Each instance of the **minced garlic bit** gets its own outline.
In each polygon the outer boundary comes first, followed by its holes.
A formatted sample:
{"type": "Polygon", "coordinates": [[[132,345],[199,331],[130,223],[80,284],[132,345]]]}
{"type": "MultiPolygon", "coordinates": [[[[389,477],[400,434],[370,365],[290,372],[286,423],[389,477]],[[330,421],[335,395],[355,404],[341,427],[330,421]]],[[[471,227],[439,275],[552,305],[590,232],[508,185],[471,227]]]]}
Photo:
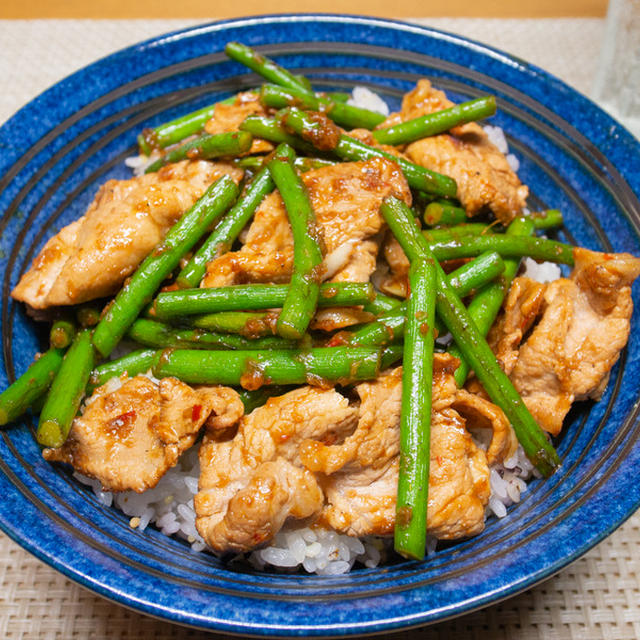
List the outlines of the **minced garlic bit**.
{"type": "Polygon", "coordinates": [[[136,528],[139,526],[140,522],[140,518],[138,517],[132,517],[129,522],[130,527],[132,528],[136,528]]]}

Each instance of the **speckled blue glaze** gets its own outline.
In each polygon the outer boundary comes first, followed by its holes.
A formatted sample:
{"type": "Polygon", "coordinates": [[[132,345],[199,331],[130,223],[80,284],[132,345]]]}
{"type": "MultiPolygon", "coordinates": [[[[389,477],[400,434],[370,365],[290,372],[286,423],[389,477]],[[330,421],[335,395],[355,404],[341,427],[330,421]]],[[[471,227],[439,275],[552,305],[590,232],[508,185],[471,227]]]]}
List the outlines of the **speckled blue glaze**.
{"type": "MultiPolygon", "coordinates": [[[[114,54],[63,80],[25,107],[0,129],[0,272],[4,274],[2,300],[3,364],[0,388],[25,370],[46,336],[7,295],[38,250],[54,232],[82,214],[102,181],[130,175],[121,161],[133,152],[136,134],[144,126],[152,126],[252,85],[256,79],[221,54],[226,41],[237,40],[262,48],[288,67],[306,72],[319,87],[339,88],[368,83],[394,106],[417,78],[425,75],[459,99],[490,93],[497,94],[500,110],[493,123],[506,128],[512,149],[521,161],[520,177],[531,187],[533,205],[561,208],[572,240],[590,248],[640,253],[640,147],[628,132],[584,97],[539,69],[488,47],[437,31],[371,18],[302,15],[261,17],[222,22],[164,36],[114,54]]],[[[558,447],[563,460],[562,469],[546,482],[536,481],[504,520],[489,520],[484,534],[444,549],[423,563],[403,562],[334,578],[240,572],[205,554],[193,554],[183,542],[165,537],[153,529],[142,532],[130,529],[126,516],[103,506],[63,470],[43,462],[27,421],[3,431],[0,438],[0,525],[15,541],[66,575],[102,595],[143,612],[203,628],[262,636],[351,635],[423,624],[466,612],[516,593],[553,574],[609,534],[640,505],[638,395],[640,368],[640,322],[636,313],[627,350],[615,368],[603,400],[596,404],[582,404],[573,409],[558,447]]]]}

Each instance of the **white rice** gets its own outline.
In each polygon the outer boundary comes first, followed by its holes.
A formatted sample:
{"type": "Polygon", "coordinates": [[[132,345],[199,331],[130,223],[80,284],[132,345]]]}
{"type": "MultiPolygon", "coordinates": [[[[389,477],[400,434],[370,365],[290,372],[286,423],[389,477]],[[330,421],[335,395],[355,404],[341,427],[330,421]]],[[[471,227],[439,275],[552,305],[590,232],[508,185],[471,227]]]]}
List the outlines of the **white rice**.
{"type": "Polygon", "coordinates": [[[387,545],[380,538],[366,538],[362,540],[320,528],[299,527],[285,529],[278,533],[268,547],[254,551],[249,556],[249,562],[256,568],[261,570],[268,566],[295,570],[302,568],[309,573],[315,573],[321,575],[338,575],[350,571],[356,561],[369,568],[377,566],[387,555],[387,545]]]}
{"type": "Polygon", "coordinates": [[[141,154],[137,156],[132,156],[125,159],[125,165],[132,169],[134,176],[139,176],[144,175],[146,169],[154,162],[163,155],[158,151],[153,151],[150,156],[148,156],[141,154]]]}
{"type": "Polygon", "coordinates": [[[489,139],[498,149],[502,153],[506,155],[509,151],[507,140],[505,135],[503,131],[500,127],[488,125],[484,125],[483,128],[489,139]]]}
{"type": "Polygon", "coordinates": [[[536,281],[543,283],[547,283],[555,280],[561,277],[562,273],[560,268],[556,263],[546,262],[538,263],[531,258],[527,257],[523,260],[524,270],[522,275],[536,281]]]}
{"type": "Polygon", "coordinates": [[[368,88],[361,86],[356,86],[353,90],[351,96],[347,102],[347,104],[379,113],[386,116],[389,116],[389,108],[385,101],[379,96],[368,88]]]}
{"type": "Polygon", "coordinates": [[[83,483],[91,486],[99,501],[106,506],[115,506],[130,518],[130,527],[143,530],[150,524],[154,524],[164,535],[175,535],[189,542],[193,551],[202,551],[207,547],[195,527],[195,513],[193,499],[198,489],[199,466],[197,449],[195,446],[184,454],[177,465],[163,476],[157,486],[140,494],[130,491],[118,493],[105,492],[101,490],[101,483],[76,472],[74,476],[83,483]]]}
{"type": "MultiPolygon", "coordinates": [[[[256,569],[263,570],[269,567],[291,571],[303,570],[320,575],[337,575],[349,572],[356,562],[367,568],[373,568],[388,558],[392,540],[373,537],[360,539],[318,527],[304,527],[294,524],[286,527],[276,535],[269,546],[252,552],[246,556],[237,556],[234,561],[246,560],[256,569]]],[[[196,530],[193,498],[197,492],[199,471],[197,449],[193,448],[184,454],[176,467],[168,471],[155,488],[140,494],[133,492],[114,493],[102,491],[100,482],[75,472],[74,477],[92,488],[99,502],[107,507],[115,506],[130,518],[129,524],[132,528],[143,530],[153,523],[166,536],[174,535],[188,541],[194,553],[207,550],[206,545],[196,530]]],[[[436,538],[429,536],[427,540],[427,555],[434,555],[437,542],[436,538]]]]}
{"type": "MultiPolygon", "coordinates": [[[[99,502],[107,507],[114,506],[130,517],[130,527],[143,530],[153,523],[163,534],[187,540],[195,553],[208,549],[195,527],[195,513],[193,499],[198,489],[199,467],[197,446],[182,455],[177,466],[169,470],[155,487],[140,494],[133,492],[113,493],[102,490],[100,482],[77,473],[73,475],[83,483],[91,486],[99,502]]],[[[275,536],[270,545],[236,559],[245,559],[254,567],[261,570],[271,566],[284,571],[303,570],[321,575],[336,575],[348,573],[356,562],[370,569],[385,561],[391,547],[391,540],[372,537],[360,539],[316,527],[294,525],[286,527],[275,536]]],[[[537,473],[520,446],[513,457],[490,469],[491,496],[486,511],[487,516],[505,517],[509,506],[519,502],[527,487],[527,480],[537,473]]],[[[356,87],[348,103],[387,115],[390,111],[383,99],[365,87],[356,87]]],[[[524,275],[545,283],[561,276],[557,265],[550,263],[539,264],[528,258],[524,262],[525,268],[524,275]]],[[[518,171],[519,161],[510,151],[502,128],[486,125],[484,129],[489,138],[506,157],[514,171],[518,171]]],[[[161,154],[154,152],[150,157],[139,155],[125,160],[126,165],[132,169],[135,175],[142,175],[146,168],[161,154]]],[[[474,437],[482,447],[486,449],[490,435],[477,433],[474,437]]],[[[427,556],[435,553],[437,540],[430,536],[427,541],[427,556]]],[[[121,380],[116,378],[107,383],[109,391],[115,391],[121,384],[121,380]]],[[[451,339],[448,333],[438,340],[446,344],[451,339]]],[[[148,378],[158,382],[149,372],[148,378]]],[[[93,401],[88,398],[85,407],[93,401]]],[[[336,261],[343,256],[336,254],[336,261]]]]}
{"type": "Polygon", "coordinates": [[[520,161],[514,154],[510,153],[506,137],[503,131],[500,127],[488,125],[484,125],[483,128],[489,139],[498,149],[502,153],[506,156],[506,159],[512,170],[517,173],[520,166],[520,161]]]}
{"type": "Polygon", "coordinates": [[[519,169],[520,165],[520,163],[518,159],[514,154],[510,153],[506,155],[506,159],[512,170],[517,173],[519,169]]]}
{"type": "Polygon", "coordinates": [[[537,472],[525,454],[520,444],[515,454],[501,464],[493,465],[490,471],[491,496],[487,508],[487,515],[494,515],[500,518],[507,516],[507,508],[513,504],[520,502],[521,494],[527,490],[527,481],[534,475],[539,477],[537,472]]]}
{"type": "MultiPolygon", "coordinates": [[[[302,570],[320,575],[337,575],[349,572],[356,563],[368,568],[373,568],[384,562],[390,554],[392,540],[373,537],[360,539],[318,527],[308,527],[293,523],[279,532],[267,547],[253,551],[246,556],[237,556],[236,561],[246,560],[256,569],[263,570],[269,567],[287,571],[302,570]]],[[[187,541],[194,552],[209,550],[195,527],[195,512],[193,499],[198,490],[199,466],[197,446],[184,453],[177,465],[165,474],[156,487],[139,494],[132,491],[117,493],[103,491],[100,482],[76,472],[73,477],[92,488],[99,502],[107,507],[114,506],[130,517],[129,526],[142,531],[152,524],[165,535],[178,537],[187,541]]],[[[500,518],[507,515],[507,507],[519,501],[527,486],[526,481],[536,472],[520,447],[515,455],[503,464],[492,467],[490,474],[491,495],[486,511],[487,516],[494,515],[500,518]]],[[[427,536],[427,555],[431,556],[436,552],[437,541],[435,537],[427,536]]]]}

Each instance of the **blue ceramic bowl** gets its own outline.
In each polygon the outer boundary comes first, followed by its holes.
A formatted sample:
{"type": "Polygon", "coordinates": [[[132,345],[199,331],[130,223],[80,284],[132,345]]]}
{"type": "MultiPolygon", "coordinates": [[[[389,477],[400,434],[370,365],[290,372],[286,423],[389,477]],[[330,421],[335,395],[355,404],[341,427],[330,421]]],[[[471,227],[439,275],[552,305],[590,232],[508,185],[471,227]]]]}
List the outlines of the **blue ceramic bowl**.
{"type": "MultiPolygon", "coordinates": [[[[10,290],[45,241],[61,227],[81,215],[101,182],[130,175],[122,160],[134,152],[136,135],[143,126],[152,126],[256,84],[258,79],[223,55],[224,43],[235,39],[257,47],[294,71],[307,74],[320,89],[343,89],[364,83],[385,97],[393,108],[418,78],[427,76],[458,100],[495,93],[500,109],[493,122],[507,130],[510,145],[521,161],[520,177],[531,187],[533,207],[560,207],[566,218],[566,240],[594,249],[640,253],[640,147],[630,134],[588,100],[539,69],[483,45],[429,29],[364,17],[302,15],[262,17],[222,22],[165,36],[116,53],[65,79],[29,104],[0,129],[0,180],[3,366],[0,387],[24,371],[47,336],[9,297],[10,290]]],[[[629,345],[615,367],[604,398],[597,404],[581,403],[572,410],[558,445],[563,467],[549,481],[536,481],[504,519],[489,521],[483,535],[448,547],[424,562],[404,562],[339,577],[264,574],[231,569],[208,554],[193,554],[183,542],[165,537],[155,530],[132,531],[124,514],[100,505],[89,490],[59,468],[44,462],[33,438],[33,424],[29,419],[0,433],[0,526],[22,546],[75,581],[108,598],[148,614],[199,627],[253,635],[350,635],[418,625],[467,612],[514,594],[553,574],[611,533],[640,505],[638,395],[640,368],[639,313],[635,313],[629,345]]]]}

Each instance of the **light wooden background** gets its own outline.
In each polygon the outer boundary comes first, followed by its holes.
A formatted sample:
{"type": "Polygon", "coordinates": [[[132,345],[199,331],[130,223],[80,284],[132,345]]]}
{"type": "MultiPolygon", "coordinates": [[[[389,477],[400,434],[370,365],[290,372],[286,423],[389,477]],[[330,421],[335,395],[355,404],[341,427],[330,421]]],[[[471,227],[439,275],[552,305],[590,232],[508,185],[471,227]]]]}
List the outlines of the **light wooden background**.
{"type": "Polygon", "coordinates": [[[220,18],[269,13],[298,12],[343,12],[390,17],[428,17],[445,16],[521,18],[560,17],[578,16],[587,17],[603,17],[606,12],[607,0],[393,0],[353,0],[345,4],[344,0],[324,0],[320,3],[313,0],[244,0],[240,2],[228,2],[212,0],[181,0],[177,2],[164,2],[160,0],[0,0],[0,19],[65,18],[220,18]]]}

